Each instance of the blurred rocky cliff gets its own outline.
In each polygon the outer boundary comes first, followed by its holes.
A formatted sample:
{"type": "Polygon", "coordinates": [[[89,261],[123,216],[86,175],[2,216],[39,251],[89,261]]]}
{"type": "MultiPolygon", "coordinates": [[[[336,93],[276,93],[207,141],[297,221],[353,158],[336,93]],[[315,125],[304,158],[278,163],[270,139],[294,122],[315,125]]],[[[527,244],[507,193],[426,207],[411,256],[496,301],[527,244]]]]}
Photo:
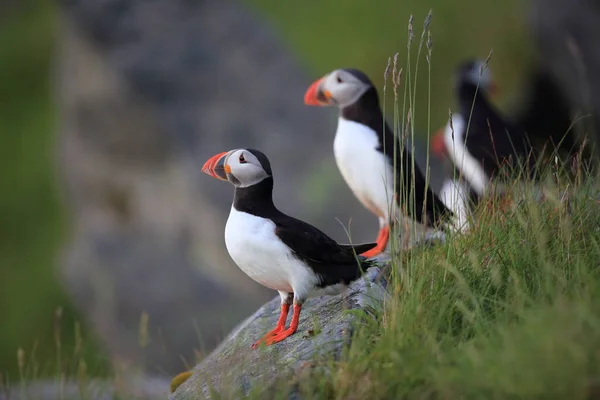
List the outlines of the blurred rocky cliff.
{"type": "Polygon", "coordinates": [[[348,241],[338,219],[346,224],[352,216],[353,240],[365,240],[375,235],[376,223],[355,201],[346,201],[351,195],[336,171],[331,155],[335,113],[303,106],[303,94],[311,79],[263,21],[240,4],[228,1],[62,0],[60,47],[57,70],[60,111],[60,164],[67,202],[72,212],[70,240],[66,246],[62,274],[68,291],[107,347],[112,357],[127,362],[142,362],[169,374],[182,370],[182,358],[193,364],[194,349],[211,349],[230,327],[273,295],[248,279],[231,262],[223,244],[223,231],[232,196],[232,188],[200,174],[202,163],[215,153],[243,146],[260,148],[271,158],[276,179],[275,200],[281,209],[315,223],[336,238],[348,241]],[[143,351],[138,342],[138,326],[143,312],[149,315],[150,345],[143,351]],[[372,230],[363,229],[371,222],[372,230]]]}

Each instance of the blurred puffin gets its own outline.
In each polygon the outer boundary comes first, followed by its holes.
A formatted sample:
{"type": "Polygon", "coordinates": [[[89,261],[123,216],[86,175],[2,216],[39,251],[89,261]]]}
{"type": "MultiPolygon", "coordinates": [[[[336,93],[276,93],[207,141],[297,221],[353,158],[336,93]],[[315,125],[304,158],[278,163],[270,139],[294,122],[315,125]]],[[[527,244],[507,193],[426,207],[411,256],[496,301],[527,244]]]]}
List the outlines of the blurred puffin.
{"type": "Polygon", "coordinates": [[[258,150],[241,148],[213,155],[204,165],[201,171],[217,179],[230,182],[235,187],[233,203],[225,228],[225,244],[230,255],[239,268],[255,281],[267,287],[278,291],[281,297],[281,310],[279,319],[275,328],[251,347],[255,348],[262,342],[269,345],[282,341],[297,331],[302,303],[311,295],[339,293],[342,288],[361,276],[362,271],[375,264],[358,254],[373,248],[376,244],[345,245],[339,244],[314,226],[280,212],[273,203],[272,194],[274,183],[270,163],[266,156],[258,150]],[[289,309],[293,303],[293,315],[290,326],[286,330],[285,325],[289,309]]]}
{"type": "Polygon", "coordinates": [[[503,119],[488,100],[487,94],[495,90],[495,85],[486,64],[478,59],[461,64],[457,70],[455,91],[458,99],[459,113],[455,113],[444,129],[432,138],[432,151],[439,157],[448,155],[459,175],[465,179],[474,195],[478,199],[485,195],[490,188],[490,180],[497,177],[503,165],[508,164],[518,172],[524,172],[527,177],[535,177],[535,159],[532,148],[524,131],[519,127],[503,119]]]}
{"type": "Polygon", "coordinates": [[[409,217],[428,228],[438,228],[447,229],[445,224],[453,214],[431,189],[422,172],[415,162],[414,167],[411,153],[406,147],[402,148],[384,118],[379,102],[377,90],[365,73],[355,69],[337,69],[317,80],[307,89],[304,100],[305,104],[313,106],[335,106],[339,108],[338,124],[333,147],[337,165],[344,179],[360,202],[379,218],[380,227],[376,247],[362,254],[371,257],[385,251],[389,240],[390,227],[398,217],[404,217],[400,210],[407,213],[409,217]],[[414,176],[414,188],[411,182],[414,176]]]}

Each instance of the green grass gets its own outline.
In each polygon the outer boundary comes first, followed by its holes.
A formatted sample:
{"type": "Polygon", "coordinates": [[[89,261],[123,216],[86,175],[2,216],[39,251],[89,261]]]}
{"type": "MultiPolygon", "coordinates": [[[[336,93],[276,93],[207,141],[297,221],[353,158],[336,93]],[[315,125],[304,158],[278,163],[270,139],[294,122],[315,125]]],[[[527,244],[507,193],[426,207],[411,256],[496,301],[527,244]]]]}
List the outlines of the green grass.
{"type": "Polygon", "coordinates": [[[390,285],[391,296],[377,318],[363,317],[358,325],[352,343],[340,361],[322,360],[313,365],[313,369],[293,381],[308,399],[465,399],[552,398],[587,399],[600,389],[600,209],[587,184],[572,195],[570,209],[563,203],[550,199],[541,204],[526,194],[522,203],[507,211],[484,207],[477,211],[478,221],[469,235],[451,238],[447,244],[431,249],[412,250],[395,260],[390,285]]]}

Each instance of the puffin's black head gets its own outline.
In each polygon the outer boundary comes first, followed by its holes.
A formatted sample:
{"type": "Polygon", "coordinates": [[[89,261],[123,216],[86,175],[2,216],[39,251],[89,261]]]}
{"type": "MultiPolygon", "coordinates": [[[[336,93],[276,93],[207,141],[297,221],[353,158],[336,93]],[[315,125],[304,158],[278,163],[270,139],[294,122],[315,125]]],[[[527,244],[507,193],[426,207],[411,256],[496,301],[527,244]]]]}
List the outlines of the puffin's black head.
{"type": "Polygon", "coordinates": [[[321,106],[336,106],[340,108],[345,108],[357,102],[365,92],[374,87],[372,83],[365,73],[355,69],[348,68],[334,70],[316,81],[310,86],[305,94],[304,101],[306,105],[321,106]]]}
{"type": "Polygon", "coordinates": [[[206,161],[201,171],[213,177],[221,180],[228,181],[236,187],[248,187],[258,183],[267,178],[272,176],[272,172],[269,160],[262,152],[254,149],[237,149],[226,152],[217,154],[206,161]]]}
{"type": "Polygon", "coordinates": [[[469,85],[475,87],[479,84],[479,89],[489,94],[493,94],[496,90],[496,86],[489,68],[484,61],[476,59],[467,61],[460,64],[456,71],[455,83],[458,88],[464,85],[469,85]]]}

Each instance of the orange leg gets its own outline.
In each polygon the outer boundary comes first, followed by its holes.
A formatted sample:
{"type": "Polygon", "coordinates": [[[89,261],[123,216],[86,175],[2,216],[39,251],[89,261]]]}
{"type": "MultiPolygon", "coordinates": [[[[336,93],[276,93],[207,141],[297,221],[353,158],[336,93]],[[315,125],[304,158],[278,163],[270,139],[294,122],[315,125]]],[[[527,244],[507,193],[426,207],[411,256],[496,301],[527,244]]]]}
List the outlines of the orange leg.
{"type": "Polygon", "coordinates": [[[299,318],[302,306],[299,304],[294,304],[293,309],[293,316],[289,328],[277,334],[266,339],[266,345],[271,345],[282,341],[296,332],[299,322],[299,318]]]}
{"type": "Polygon", "coordinates": [[[262,338],[252,345],[252,349],[257,348],[261,342],[265,341],[269,338],[276,335],[285,330],[285,324],[289,310],[290,305],[284,302],[281,306],[281,310],[279,318],[276,326],[273,330],[269,332],[262,338]]]}
{"type": "Polygon", "coordinates": [[[361,256],[368,257],[373,257],[383,252],[387,245],[389,238],[390,231],[387,225],[380,229],[376,242],[378,244],[373,248],[361,254],[361,256]]]}

